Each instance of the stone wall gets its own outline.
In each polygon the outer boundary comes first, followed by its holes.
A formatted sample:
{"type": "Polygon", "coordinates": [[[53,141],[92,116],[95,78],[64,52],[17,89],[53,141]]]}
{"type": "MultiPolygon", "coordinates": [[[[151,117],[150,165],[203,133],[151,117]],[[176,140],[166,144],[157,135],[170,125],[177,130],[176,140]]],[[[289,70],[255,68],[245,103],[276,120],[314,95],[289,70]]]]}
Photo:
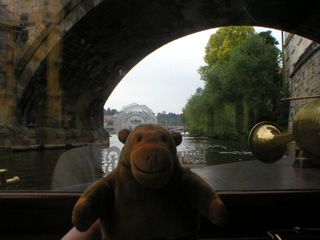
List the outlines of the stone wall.
{"type": "Polygon", "coordinates": [[[6,83],[6,51],[7,45],[6,47],[7,41],[7,35],[5,31],[0,31],[0,89],[5,87],[6,83]]]}
{"type": "MultiPolygon", "coordinates": [[[[314,44],[313,50],[312,48],[309,53],[304,56],[301,56],[299,60],[295,64],[292,72],[290,76],[289,89],[292,97],[296,98],[312,96],[320,95],[320,48],[318,44],[314,44]]],[[[317,98],[307,98],[305,99],[291,100],[290,103],[289,128],[289,131],[291,131],[294,118],[298,110],[305,104],[316,99],[317,98]]]]}
{"type": "Polygon", "coordinates": [[[36,30],[42,24],[46,25],[49,19],[57,14],[61,9],[62,4],[67,1],[57,0],[22,0],[24,1],[18,0],[7,0],[7,10],[11,17],[13,18],[21,24],[23,29],[20,34],[20,44],[24,44],[36,30]]]}
{"type": "MultiPolygon", "coordinates": [[[[3,115],[1,123],[6,126],[14,126],[19,125],[29,127],[25,134],[30,136],[32,127],[45,128],[45,126],[56,127],[57,132],[64,128],[85,129],[100,129],[103,123],[102,114],[103,106],[108,97],[126,73],[130,71],[137,63],[150,53],[169,42],[189,34],[215,27],[235,25],[255,25],[255,21],[244,11],[242,1],[207,0],[191,1],[172,1],[167,3],[155,0],[123,1],[81,0],[0,0],[0,6],[5,8],[8,16],[22,26],[6,40],[3,36],[0,42],[9,41],[13,44],[6,44],[12,48],[5,54],[14,60],[6,63],[5,73],[6,79],[2,76],[0,81],[11,84],[3,95],[4,101],[11,101],[1,106],[10,106],[3,115]]],[[[309,32],[309,28],[300,28],[295,32],[303,34],[309,32]]],[[[271,22],[261,26],[279,28],[271,22]]],[[[54,144],[66,144],[65,139],[61,142],[54,144]]],[[[4,54],[0,59],[3,64],[4,54]]],[[[315,34],[314,39],[319,37],[315,34]]]]}

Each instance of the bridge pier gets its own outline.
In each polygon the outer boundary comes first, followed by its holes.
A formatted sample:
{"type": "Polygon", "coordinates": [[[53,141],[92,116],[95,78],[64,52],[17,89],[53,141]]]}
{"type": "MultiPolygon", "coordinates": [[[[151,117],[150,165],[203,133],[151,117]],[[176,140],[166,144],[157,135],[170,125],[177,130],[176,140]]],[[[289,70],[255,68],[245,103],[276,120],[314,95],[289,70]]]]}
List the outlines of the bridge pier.
{"type": "MultiPolygon", "coordinates": [[[[53,127],[63,127],[62,122],[63,124],[62,113],[62,91],[60,88],[59,79],[59,73],[61,66],[62,62],[60,54],[60,42],[58,42],[53,49],[48,55],[47,60],[47,100],[46,117],[45,115],[46,121],[46,126],[53,127]]],[[[50,38],[48,43],[50,46],[50,38]]]]}
{"type": "Polygon", "coordinates": [[[12,125],[17,123],[16,114],[16,82],[14,74],[14,47],[13,49],[14,40],[13,42],[14,33],[13,29],[9,30],[8,29],[5,31],[0,31],[3,39],[0,39],[0,42],[6,42],[4,51],[4,55],[0,53],[0,58],[2,58],[0,62],[0,122],[4,124],[8,124],[12,125]]]}

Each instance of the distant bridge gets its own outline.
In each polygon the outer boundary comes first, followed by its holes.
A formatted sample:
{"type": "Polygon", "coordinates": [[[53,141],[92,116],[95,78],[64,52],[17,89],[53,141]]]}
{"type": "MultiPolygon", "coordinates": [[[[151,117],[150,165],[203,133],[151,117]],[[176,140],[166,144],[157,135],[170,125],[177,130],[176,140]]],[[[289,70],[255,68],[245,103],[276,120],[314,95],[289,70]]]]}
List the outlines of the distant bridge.
{"type": "MultiPolygon", "coordinates": [[[[25,1],[0,0],[0,117],[1,131],[5,131],[7,135],[21,136],[20,144],[65,144],[68,138],[77,143],[76,137],[83,136],[81,142],[90,141],[98,134],[103,134],[103,107],[110,94],[127,72],[146,56],[165,44],[190,34],[211,28],[234,25],[253,25],[281,29],[298,34],[319,42],[320,38],[319,4],[317,0],[311,7],[303,1],[289,5],[287,1],[272,0],[268,1],[240,0],[183,0],[169,1],[147,0],[120,0],[116,1],[90,0],[68,0],[46,1],[25,1]],[[62,138],[57,142],[51,135],[57,135],[62,138]]],[[[10,139],[4,137],[1,141],[0,145],[11,145],[10,139]]]]}

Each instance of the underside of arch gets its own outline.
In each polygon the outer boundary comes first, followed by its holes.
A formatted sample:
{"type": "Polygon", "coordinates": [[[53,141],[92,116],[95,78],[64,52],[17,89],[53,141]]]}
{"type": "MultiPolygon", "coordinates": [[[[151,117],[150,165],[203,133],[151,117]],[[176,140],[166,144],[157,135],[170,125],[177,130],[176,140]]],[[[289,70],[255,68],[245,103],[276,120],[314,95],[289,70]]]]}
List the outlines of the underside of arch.
{"type": "Polygon", "coordinates": [[[162,3],[155,0],[143,0],[127,1],[77,1],[78,5],[73,5],[63,11],[63,20],[47,28],[48,34],[42,37],[42,42],[33,42],[24,52],[28,58],[20,56],[16,69],[18,86],[17,105],[21,124],[34,124],[38,126],[66,127],[94,129],[102,127],[102,110],[107,99],[124,75],[146,56],[165,44],[182,37],[200,31],[217,27],[236,25],[248,25],[269,27],[289,31],[319,41],[318,29],[320,25],[318,14],[319,4],[314,1],[312,7],[299,1],[265,1],[213,0],[189,1],[181,0],[162,3]],[[51,100],[48,98],[49,75],[53,68],[55,72],[51,77],[57,80],[53,85],[56,89],[51,91],[51,100]],[[56,99],[59,106],[53,106],[53,114],[48,116],[48,104],[56,99]],[[56,110],[56,118],[53,122],[47,119],[55,116],[56,110]],[[85,11],[80,11],[84,6],[88,6],[85,11]]]}

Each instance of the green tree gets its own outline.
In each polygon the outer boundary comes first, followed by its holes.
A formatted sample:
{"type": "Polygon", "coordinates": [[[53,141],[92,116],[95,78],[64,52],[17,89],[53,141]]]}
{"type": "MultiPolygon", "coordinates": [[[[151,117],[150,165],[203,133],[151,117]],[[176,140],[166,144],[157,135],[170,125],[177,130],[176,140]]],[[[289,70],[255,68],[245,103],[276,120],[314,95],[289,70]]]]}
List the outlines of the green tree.
{"type": "Polygon", "coordinates": [[[203,89],[201,88],[197,88],[196,93],[191,96],[188,100],[186,106],[182,109],[184,118],[183,119],[186,124],[188,127],[189,133],[192,135],[202,135],[206,132],[207,118],[208,118],[207,113],[207,104],[205,104],[205,99],[203,95],[203,89]]]}
{"type": "Polygon", "coordinates": [[[119,112],[115,109],[112,109],[112,111],[109,107],[106,111],[106,109],[104,109],[104,115],[113,115],[118,113],[119,112]]]}
{"type": "Polygon", "coordinates": [[[266,31],[258,33],[259,36],[263,38],[266,44],[269,44],[274,46],[279,44],[279,42],[270,34],[273,33],[269,30],[267,31],[266,31]]]}
{"type": "Polygon", "coordinates": [[[158,124],[162,125],[163,126],[180,126],[184,125],[181,120],[181,114],[178,114],[169,112],[168,114],[164,111],[161,113],[157,113],[158,124]]]}
{"type": "MultiPolygon", "coordinates": [[[[250,128],[254,124],[260,121],[266,120],[273,121],[278,121],[285,118],[288,109],[286,103],[281,102],[281,91],[282,87],[281,74],[279,73],[280,65],[279,59],[280,52],[271,42],[275,43],[272,38],[268,33],[262,36],[267,36],[268,41],[259,34],[252,35],[237,45],[230,54],[229,62],[214,67],[211,74],[207,74],[207,82],[205,90],[212,92],[214,96],[212,99],[214,104],[231,103],[236,106],[237,116],[237,130],[239,134],[247,134],[249,129],[243,129],[243,109],[246,105],[249,109],[248,127],[250,128]],[[283,111],[279,119],[279,111],[283,111]]],[[[277,124],[283,125],[285,121],[277,124]]]]}
{"type": "Polygon", "coordinates": [[[228,62],[230,57],[230,53],[232,52],[233,48],[248,37],[254,34],[254,28],[246,26],[234,26],[230,27],[220,28],[215,34],[211,35],[211,36],[205,48],[205,55],[204,60],[207,65],[200,67],[198,71],[200,75],[202,80],[206,81],[206,74],[214,67],[218,65],[224,64],[228,62]]]}
{"type": "Polygon", "coordinates": [[[271,115],[273,110],[271,102],[272,102],[281,90],[281,81],[279,81],[279,50],[273,45],[265,43],[264,39],[257,35],[253,35],[235,47],[235,48],[230,57],[227,73],[224,80],[226,101],[234,100],[234,98],[230,99],[230,95],[234,94],[238,96],[238,100],[242,100],[242,102],[248,104],[249,109],[253,111],[253,118],[251,118],[252,122],[256,122],[260,120],[262,115],[271,115]]]}
{"type": "Polygon", "coordinates": [[[280,52],[275,45],[279,44],[271,34],[271,31],[254,34],[252,27],[243,27],[241,30],[236,27],[230,29],[219,29],[210,39],[206,48],[206,53],[205,60],[208,65],[201,67],[198,71],[201,77],[205,82],[205,89],[197,89],[197,92],[188,101],[183,111],[184,118],[191,133],[196,133],[205,134],[211,136],[217,134],[217,129],[223,134],[223,125],[214,127],[215,123],[215,116],[220,118],[220,124],[222,124],[221,119],[225,119],[224,123],[234,124],[234,133],[227,131],[226,134],[230,134],[230,137],[247,137],[248,131],[255,123],[265,120],[274,121],[282,126],[287,124],[288,105],[280,100],[282,96],[281,91],[280,57],[280,52]]]}

